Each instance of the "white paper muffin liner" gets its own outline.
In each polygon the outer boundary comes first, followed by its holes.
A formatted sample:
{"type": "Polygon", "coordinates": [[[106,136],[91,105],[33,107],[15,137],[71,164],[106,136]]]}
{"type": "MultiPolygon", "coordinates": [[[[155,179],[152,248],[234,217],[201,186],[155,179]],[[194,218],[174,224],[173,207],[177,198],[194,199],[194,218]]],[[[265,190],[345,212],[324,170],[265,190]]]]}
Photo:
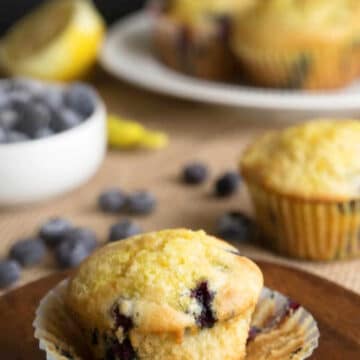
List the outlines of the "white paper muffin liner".
{"type": "Polygon", "coordinates": [[[86,346],[82,343],[83,337],[82,333],[73,318],[68,312],[64,302],[64,298],[68,280],[64,280],[51,290],[47,294],[41,301],[36,311],[36,315],[33,324],[35,331],[34,335],[39,341],[39,345],[40,349],[45,351],[47,360],[88,360],[86,346]]]}
{"type": "Polygon", "coordinates": [[[296,258],[320,261],[329,261],[339,259],[348,259],[360,256],[359,228],[360,224],[360,202],[355,199],[351,199],[344,201],[315,201],[281,194],[275,191],[268,190],[261,186],[254,184],[249,180],[248,185],[255,209],[256,219],[264,235],[261,239],[264,245],[284,255],[296,258]]]}
{"type": "MultiPolygon", "coordinates": [[[[264,288],[253,316],[247,347],[247,360],[303,360],[309,358],[317,346],[320,334],[315,320],[311,314],[302,307],[285,296],[268,288],[264,288]]],[[[39,346],[41,350],[45,351],[47,360],[88,360],[92,358],[84,344],[81,330],[67,310],[64,301],[65,292],[68,280],[64,280],[48,293],[40,302],[33,325],[35,329],[35,338],[39,340],[39,346]]]]}
{"type": "Polygon", "coordinates": [[[264,288],[254,313],[252,319],[247,348],[247,360],[302,360],[310,357],[318,345],[320,334],[315,320],[311,314],[298,304],[281,294],[268,288],[264,288]]]}

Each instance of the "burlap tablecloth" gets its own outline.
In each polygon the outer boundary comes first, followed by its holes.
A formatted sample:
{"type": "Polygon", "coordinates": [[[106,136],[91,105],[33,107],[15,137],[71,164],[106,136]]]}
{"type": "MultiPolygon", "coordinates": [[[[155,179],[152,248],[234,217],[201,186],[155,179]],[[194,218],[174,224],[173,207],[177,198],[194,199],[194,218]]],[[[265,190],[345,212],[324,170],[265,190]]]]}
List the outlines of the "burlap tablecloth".
{"type": "MultiPolygon", "coordinates": [[[[100,241],[106,241],[109,226],[124,216],[105,215],[97,210],[96,203],[98,195],[104,188],[118,186],[127,191],[138,189],[148,189],[155,193],[159,202],[157,212],[147,217],[134,218],[146,231],[172,227],[202,228],[211,233],[215,231],[217,218],[225,212],[234,209],[242,209],[251,213],[251,207],[245,188],[237,195],[228,199],[218,200],[212,196],[212,181],[201,187],[186,187],[179,182],[179,173],[183,165],[194,160],[202,160],[209,165],[213,178],[225,170],[236,168],[239,157],[246,144],[256,136],[269,129],[284,126],[266,117],[262,120],[249,119],[246,113],[238,109],[218,107],[183,101],[164,97],[140,90],[101,74],[94,79],[94,83],[107,103],[109,110],[140,121],[152,128],[167,131],[171,139],[169,147],[160,151],[110,151],[98,173],[86,184],[70,193],[44,203],[18,208],[0,208],[0,256],[5,256],[11,244],[22,237],[32,235],[43,221],[52,216],[63,216],[70,219],[74,224],[91,227],[97,232],[100,241]]],[[[289,264],[317,274],[340,284],[360,294],[360,260],[328,263],[301,262],[282,258],[251,245],[241,246],[243,254],[289,264]]],[[[57,270],[50,254],[41,266],[24,270],[18,286],[34,280],[57,270]]]]}

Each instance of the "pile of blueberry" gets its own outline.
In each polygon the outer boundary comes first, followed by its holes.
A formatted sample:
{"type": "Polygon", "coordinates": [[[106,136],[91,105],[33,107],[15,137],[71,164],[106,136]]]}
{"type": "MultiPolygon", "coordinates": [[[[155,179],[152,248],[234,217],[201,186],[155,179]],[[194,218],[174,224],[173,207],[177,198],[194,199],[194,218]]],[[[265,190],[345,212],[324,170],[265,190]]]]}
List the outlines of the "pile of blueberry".
{"type": "Polygon", "coordinates": [[[44,259],[47,249],[51,250],[54,254],[57,265],[61,268],[67,268],[76,266],[89,255],[98,245],[96,234],[90,229],[79,227],[74,227],[68,220],[60,218],[52,218],[41,226],[36,236],[27,238],[20,240],[11,247],[7,259],[0,262],[0,289],[11,285],[19,279],[21,272],[21,268],[31,267],[38,264],[44,259]]]}
{"type": "MultiPolygon", "coordinates": [[[[44,258],[48,249],[52,251],[58,267],[63,269],[75,267],[93,252],[98,245],[98,240],[94,231],[87,228],[73,226],[70,221],[62,218],[52,218],[43,224],[40,228],[36,236],[19,240],[10,249],[7,259],[0,261],[0,288],[4,288],[11,285],[19,279],[21,273],[21,269],[39,264],[44,258]]],[[[107,213],[117,213],[126,212],[134,215],[138,214],[142,215],[151,213],[156,208],[156,199],[153,194],[147,191],[137,191],[130,194],[126,194],[122,191],[118,189],[111,189],[101,193],[98,200],[98,204],[101,210],[107,213]]],[[[112,225],[109,230],[108,241],[112,242],[124,239],[142,233],[141,227],[133,221],[129,219],[124,219],[112,225]]]]}
{"type": "Polygon", "coordinates": [[[80,83],[75,83],[66,87],[61,87],[28,79],[16,78],[0,81],[0,144],[14,143],[24,141],[44,138],[70,129],[84,122],[95,110],[97,99],[95,92],[90,86],[80,83]]]}
{"type": "Polygon", "coordinates": [[[155,210],[157,202],[155,196],[151,192],[143,190],[132,192],[134,193],[127,194],[120,189],[114,188],[113,189],[109,189],[101,193],[98,200],[98,204],[100,208],[103,212],[112,213],[127,213],[135,215],[145,215],[149,214],[155,210]]]}
{"type": "MultiPolygon", "coordinates": [[[[217,235],[225,240],[234,241],[249,241],[255,237],[256,227],[252,219],[246,215],[238,211],[232,211],[223,215],[219,220],[217,226],[217,235]]],[[[217,178],[214,183],[214,194],[218,197],[228,197],[236,193],[239,188],[241,183],[241,179],[238,173],[233,171],[228,171],[217,178]]],[[[185,184],[194,185],[198,185],[204,183],[209,177],[209,169],[205,164],[198,162],[194,162],[185,166],[182,171],[181,178],[185,184]]]]}
{"type": "MultiPolygon", "coordinates": [[[[75,267],[91,253],[98,245],[96,234],[91,229],[78,227],[74,227],[68,220],[60,218],[52,218],[41,226],[37,236],[21,240],[12,246],[7,259],[0,262],[0,289],[9,286],[20,278],[21,267],[27,267],[35,265],[42,261],[46,253],[47,248],[53,251],[56,262],[60,268],[75,267]]],[[[147,215],[155,210],[157,203],[156,197],[150,191],[138,191],[131,193],[126,193],[116,187],[102,192],[98,198],[98,206],[100,210],[108,214],[147,215]]],[[[256,227],[250,218],[240,212],[228,212],[220,218],[217,229],[217,234],[224,239],[232,241],[247,241],[252,238],[256,227]]],[[[117,222],[110,227],[108,237],[109,242],[121,240],[142,233],[141,227],[131,219],[127,218],[117,222]]],[[[241,180],[239,174],[229,171],[217,178],[214,184],[215,195],[219,197],[226,197],[232,195],[238,190],[241,180]]],[[[182,178],[185,183],[194,185],[203,183],[209,178],[209,171],[205,164],[193,163],[183,168],[182,178]]],[[[76,87],[81,85],[73,85],[76,87]]],[[[70,87],[67,91],[71,91],[70,87]]]]}
{"type": "MultiPolygon", "coordinates": [[[[147,215],[151,213],[155,210],[157,203],[155,196],[150,191],[138,191],[128,194],[120,189],[114,188],[113,189],[109,189],[101,193],[98,199],[98,205],[101,210],[106,213],[115,214],[143,215],[147,215]]],[[[112,242],[113,241],[121,240],[138,234],[142,232],[141,227],[131,219],[125,219],[111,226],[108,240],[112,242]]]]}

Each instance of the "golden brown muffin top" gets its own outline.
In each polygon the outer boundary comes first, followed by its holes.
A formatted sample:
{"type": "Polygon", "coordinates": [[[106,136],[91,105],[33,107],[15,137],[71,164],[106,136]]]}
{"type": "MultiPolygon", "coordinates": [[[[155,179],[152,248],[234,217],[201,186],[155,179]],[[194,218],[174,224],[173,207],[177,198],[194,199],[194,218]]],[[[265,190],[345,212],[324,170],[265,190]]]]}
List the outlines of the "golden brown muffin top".
{"type": "Polygon", "coordinates": [[[258,43],[270,43],[272,47],[282,46],[285,42],[288,48],[292,43],[295,48],[306,40],[314,42],[316,40],[338,40],[346,38],[355,43],[360,39],[360,24],[358,20],[360,15],[360,2],[355,0],[259,0],[255,4],[244,16],[240,16],[237,25],[237,35],[234,40],[234,46],[241,46],[241,42],[249,40],[251,44],[258,43]]]}
{"type": "Polygon", "coordinates": [[[177,229],[145,234],[108,245],[98,251],[84,262],[69,283],[67,295],[67,304],[83,326],[88,329],[95,328],[101,331],[114,328],[118,316],[125,316],[139,330],[146,332],[173,332],[180,335],[188,328],[197,328],[210,327],[217,321],[225,320],[241,314],[256,303],[263,284],[262,274],[256,265],[248,259],[241,257],[235,248],[224,242],[207,235],[202,231],[193,231],[182,229],[177,229]]]}
{"type": "Polygon", "coordinates": [[[170,0],[168,7],[167,14],[171,16],[175,19],[182,22],[193,25],[206,21],[208,17],[227,15],[232,16],[240,12],[242,12],[254,4],[255,0],[170,0]]]}
{"type": "Polygon", "coordinates": [[[241,161],[241,171],[248,181],[265,187],[281,194],[296,196],[302,198],[324,200],[346,200],[360,197],[360,159],[358,155],[360,151],[360,122],[356,120],[317,120],[288,128],[284,130],[269,132],[252,144],[245,153],[241,161]]]}

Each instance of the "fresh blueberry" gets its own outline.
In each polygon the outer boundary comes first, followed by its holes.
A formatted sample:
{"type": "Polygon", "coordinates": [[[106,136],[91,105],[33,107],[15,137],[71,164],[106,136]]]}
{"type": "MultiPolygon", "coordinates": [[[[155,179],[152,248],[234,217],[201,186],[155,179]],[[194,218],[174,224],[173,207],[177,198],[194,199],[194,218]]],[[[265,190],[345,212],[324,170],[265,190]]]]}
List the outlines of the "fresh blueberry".
{"type": "Polygon", "coordinates": [[[7,108],[0,109],[0,127],[2,127],[5,129],[13,129],[19,121],[20,119],[18,112],[13,109],[10,107],[5,107],[7,108]]]}
{"type": "Polygon", "coordinates": [[[76,112],[84,119],[88,118],[94,111],[96,102],[96,96],[93,89],[89,86],[84,84],[76,83],[69,87],[65,92],[64,99],[65,105],[72,109],[72,110],[76,112]]]}
{"type": "Polygon", "coordinates": [[[360,203],[358,200],[349,200],[351,201],[342,202],[338,203],[337,206],[341,214],[345,215],[352,214],[356,212],[357,212],[357,207],[360,203]]]}
{"type": "Polygon", "coordinates": [[[121,342],[117,339],[113,339],[109,342],[108,347],[106,354],[106,359],[119,359],[130,360],[137,359],[136,353],[132,346],[131,342],[129,339],[129,331],[133,328],[134,324],[132,318],[125,315],[121,314],[117,305],[115,305],[112,310],[112,314],[114,321],[114,328],[116,332],[119,329],[121,329],[124,336],[121,342]]]}
{"type": "Polygon", "coordinates": [[[7,141],[7,137],[6,133],[3,128],[0,127],[0,144],[8,142],[7,141]]]}
{"type": "Polygon", "coordinates": [[[132,318],[128,316],[121,314],[118,306],[116,304],[112,309],[111,313],[114,320],[116,330],[117,329],[122,328],[125,334],[128,334],[129,332],[133,327],[134,326],[132,318]]]}
{"type": "Polygon", "coordinates": [[[189,60],[188,62],[189,55],[189,51],[191,43],[191,33],[189,28],[185,25],[184,25],[179,28],[179,29],[176,40],[177,48],[177,55],[181,64],[183,64],[187,67],[189,67],[189,60]]]}
{"type": "Polygon", "coordinates": [[[232,28],[232,24],[231,19],[228,15],[220,15],[216,17],[216,20],[218,24],[219,28],[219,33],[221,41],[228,43],[230,38],[232,28]]]}
{"type": "Polygon", "coordinates": [[[22,133],[17,131],[11,130],[7,132],[6,137],[6,142],[9,143],[14,143],[21,142],[29,140],[29,137],[22,133]]]}
{"type": "Polygon", "coordinates": [[[105,360],[114,360],[118,359],[127,360],[133,360],[138,359],[135,349],[134,349],[130,340],[127,336],[120,343],[117,338],[113,339],[111,339],[107,345],[105,360]]]}
{"type": "Polygon", "coordinates": [[[9,106],[9,102],[8,98],[5,94],[0,91],[0,112],[7,108],[9,106]]]}
{"type": "Polygon", "coordinates": [[[233,211],[225,214],[220,218],[218,223],[217,232],[218,236],[226,240],[233,241],[244,241],[244,242],[252,240],[254,236],[255,228],[254,222],[246,215],[240,212],[233,211]]]}
{"type": "Polygon", "coordinates": [[[34,137],[37,131],[41,129],[49,126],[51,118],[51,113],[49,108],[43,104],[39,102],[35,103],[28,103],[18,109],[21,113],[21,119],[16,125],[15,129],[25,134],[30,137],[34,137]]]}
{"type": "Polygon", "coordinates": [[[51,109],[59,109],[63,107],[64,105],[63,98],[64,94],[62,89],[55,87],[49,87],[45,92],[41,94],[41,98],[43,102],[47,103],[51,109]]]}
{"type": "Polygon", "coordinates": [[[97,239],[96,235],[94,231],[90,229],[77,227],[78,228],[73,228],[67,231],[64,236],[62,240],[62,242],[78,242],[84,245],[85,248],[90,252],[94,250],[97,246],[97,239]]]}
{"type": "Polygon", "coordinates": [[[32,95],[29,92],[25,91],[17,91],[15,92],[11,92],[8,94],[8,98],[10,103],[14,108],[16,110],[21,110],[22,107],[31,102],[32,95]]]}
{"type": "Polygon", "coordinates": [[[72,128],[80,124],[81,123],[81,119],[78,114],[77,115],[74,111],[64,108],[66,109],[61,109],[53,111],[53,115],[51,120],[50,127],[56,132],[61,132],[72,128]]]}
{"type": "Polygon", "coordinates": [[[47,127],[45,127],[38,130],[34,133],[34,139],[40,139],[48,137],[52,135],[54,135],[54,131],[47,127]]]}
{"type": "Polygon", "coordinates": [[[99,196],[98,203],[99,207],[105,212],[112,213],[117,213],[121,211],[127,203],[127,197],[121,190],[115,189],[110,189],[105,191],[99,196]]]}
{"type": "Polygon", "coordinates": [[[251,326],[250,330],[249,330],[247,342],[248,343],[252,341],[261,333],[261,329],[259,327],[255,326],[251,326]]]}
{"type": "Polygon", "coordinates": [[[56,247],[55,252],[55,257],[59,266],[62,268],[74,267],[80,264],[84,259],[90,255],[90,251],[87,248],[84,242],[78,241],[63,241],[56,247]]]}
{"type": "Polygon", "coordinates": [[[11,105],[10,99],[9,98],[7,94],[0,90],[0,112],[6,109],[8,109],[11,105]]]}
{"type": "Polygon", "coordinates": [[[235,172],[228,172],[218,178],[215,184],[215,192],[217,196],[222,197],[226,197],[231,195],[236,192],[239,186],[240,182],[240,176],[235,172]]]}
{"type": "Polygon", "coordinates": [[[183,169],[183,179],[185,183],[190,184],[198,184],[202,183],[207,179],[208,175],[208,169],[205,164],[197,163],[193,163],[188,165],[183,169]]]}
{"type": "Polygon", "coordinates": [[[298,310],[301,306],[300,304],[290,299],[289,298],[286,310],[286,314],[287,316],[290,315],[298,310]]]}
{"type": "Polygon", "coordinates": [[[39,231],[39,235],[44,241],[48,246],[53,247],[58,245],[63,239],[65,235],[73,226],[68,220],[60,218],[52,218],[42,225],[39,231]]]}
{"type": "Polygon", "coordinates": [[[91,344],[95,346],[99,344],[99,330],[96,328],[92,331],[91,336],[91,344]]]}
{"type": "Polygon", "coordinates": [[[129,195],[128,200],[128,204],[127,204],[129,212],[133,214],[148,214],[154,210],[156,206],[156,199],[153,194],[147,191],[138,191],[129,195]]]}
{"type": "Polygon", "coordinates": [[[5,261],[0,261],[0,288],[4,288],[9,286],[16,282],[19,278],[21,269],[17,262],[12,260],[3,260],[5,261]]]}
{"type": "Polygon", "coordinates": [[[41,239],[35,238],[28,238],[30,239],[25,239],[18,242],[11,247],[9,255],[11,259],[15,260],[20,264],[25,267],[34,265],[40,262],[44,258],[45,254],[45,247],[41,239]]]}
{"type": "Polygon", "coordinates": [[[207,280],[199,283],[197,287],[191,290],[191,297],[195,299],[201,307],[201,313],[195,315],[195,319],[197,323],[200,328],[212,328],[216,321],[216,319],[212,310],[212,303],[214,299],[214,294],[209,288],[207,280]]]}
{"type": "Polygon", "coordinates": [[[28,78],[22,77],[18,77],[10,80],[9,87],[9,91],[14,93],[19,92],[26,92],[30,94],[36,94],[42,92],[44,87],[42,83],[36,80],[28,78]]]}
{"type": "Polygon", "coordinates": [[[130,220],[124,220],[111,226],[109,234],[109,241],[111,242],[121,240],[133,236],[140,234],[143,230],[138,225],[130,220]]]}

